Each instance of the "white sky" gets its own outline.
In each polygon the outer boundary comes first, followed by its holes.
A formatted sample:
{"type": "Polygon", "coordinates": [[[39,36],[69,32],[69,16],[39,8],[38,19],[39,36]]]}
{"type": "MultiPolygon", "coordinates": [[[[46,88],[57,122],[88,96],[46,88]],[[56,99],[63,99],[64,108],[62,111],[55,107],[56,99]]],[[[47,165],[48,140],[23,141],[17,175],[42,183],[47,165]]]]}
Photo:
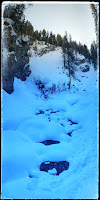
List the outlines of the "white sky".
{"type": "Polygon", "coordinates": [[[86,2],[85,4],[77,3],[67,3],[67,4],[63,2],[62,4],[60,1],[60,4],[56,2],[56,3],[50,2],[40,3],[35,2],[32,7],[27,8],[27,9],[25,12],[26,20],[29,20],[32,24],[34,28],[34,30],[42,30],[44,29],[50,32],[51,31],[56,34],[58,33],[64,36],[66,30],[68,34],[70,33],[72,37],[72,39],[77,41],[78,43],[79,41],[83,44],[86,44],[90,49],[90,46],[93,40],[95,40],[96,36],[95,35],[95,31],[94,20],[91,12],[90,5],[86,2]]]}

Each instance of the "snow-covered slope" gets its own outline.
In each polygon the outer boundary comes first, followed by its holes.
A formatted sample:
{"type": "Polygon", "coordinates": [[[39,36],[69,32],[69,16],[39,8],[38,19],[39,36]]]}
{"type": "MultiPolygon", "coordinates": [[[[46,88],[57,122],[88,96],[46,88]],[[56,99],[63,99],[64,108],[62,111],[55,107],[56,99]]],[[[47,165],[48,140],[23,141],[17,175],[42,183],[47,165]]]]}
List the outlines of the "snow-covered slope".
{"type": "MultiPolygon", "coordinates": [[[[66,73],[68,72],[62,68],[63,64],[61,49],[58,48],[54,51],[50,51],[41,56],[37,54],[31,49],[30,65],[32,72],[30,76],[23,82],[15,77],[14,84],[14,92],[10,95],[3,91],[2,94],[2,127],[3,125],[2,135],[2,198],[25,199],[94,199],[98,198],[98,133],[97,135],[98,127],[98,98],[97,75],[91,64],[90,71],[86,72],[82,72],[79,68],[76,72],[76,78],[72,80],[71,90],[69,91],[67,86],[69,79],[66,73]],[[48,173],[40,170],[40,164],[47,161],[57,162],[60,161],[65,161],[69,162],[69,166],[68,170],[64,171],[57,176],[56,175],[56,169],[48,170],[48,173]],[[54,83],[56,87],[54,94],[49,93],[46,99],[39,88],[38,90],[38,85],[35,84],[37,80],[41,80],[46,86],[46,88],[50,88],[54,83]],[[46,140],[52,140],[59,141],[60,143],[47,146],[42,143],[40,143],[46,140]]],[[[41,45],[37,48],[41,50],[41,45]]]]}

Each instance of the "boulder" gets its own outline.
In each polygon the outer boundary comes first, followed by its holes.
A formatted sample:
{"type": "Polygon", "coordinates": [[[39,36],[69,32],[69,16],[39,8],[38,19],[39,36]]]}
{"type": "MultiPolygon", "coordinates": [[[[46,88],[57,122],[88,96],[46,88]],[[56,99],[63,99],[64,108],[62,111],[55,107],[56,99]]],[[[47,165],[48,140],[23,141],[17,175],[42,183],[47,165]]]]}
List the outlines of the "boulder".
{"type": "Polygon", "coordinates": [[[89,71],[90,67],[90,66],[86,64],[81,66],[80,65],[80,70],[83,72],[85,72],[89,71]]]}
{"type": "Polygon", "coordinates": [[[85,63],[85,59],[79,59],[75,61],[75,64],[79,66],[80,65],[84,63],[85,63]]]}

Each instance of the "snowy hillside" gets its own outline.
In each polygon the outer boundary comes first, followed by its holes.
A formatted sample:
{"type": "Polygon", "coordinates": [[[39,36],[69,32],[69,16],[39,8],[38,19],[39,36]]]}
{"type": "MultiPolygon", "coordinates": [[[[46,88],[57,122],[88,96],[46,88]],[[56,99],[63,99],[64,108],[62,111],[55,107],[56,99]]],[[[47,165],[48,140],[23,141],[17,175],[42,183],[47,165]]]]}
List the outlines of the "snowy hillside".
{"type": "MultiPolygon", "coordinates": [[[[61,49],[57,47],[56,49],[49,51],[48,50],[41,56],[41,51],[47,46],[39,44],[37,47],[37,52],[35,51],[33,45],[30,51],[31,55],[30,61],[31,75],[24,81],[15,78],[14,83],[14,92],[9,95],[3,89],[2,96],[2,145],[2,198],[25,199],[98,199],[98,122],[98,91],[97,70],[96,72],[91,64],[89,72],[82,72],[80,66],[76,66],[75,78],[72,78],[71,89],[68,90],[69,77],[67,75],[67,70],[63,69],[63,62],[61,49]],[[50,164],[54,167],[49,168],[50,164]],[[63,166],[65,162],[67,166],[63,166]],[[46,170],[42,170],[44,166],[46,170]],[[41,85],[44,87],[39,87],[41,85]]],[[[76,55],[81,59],[83,55],[76,55]]]]}

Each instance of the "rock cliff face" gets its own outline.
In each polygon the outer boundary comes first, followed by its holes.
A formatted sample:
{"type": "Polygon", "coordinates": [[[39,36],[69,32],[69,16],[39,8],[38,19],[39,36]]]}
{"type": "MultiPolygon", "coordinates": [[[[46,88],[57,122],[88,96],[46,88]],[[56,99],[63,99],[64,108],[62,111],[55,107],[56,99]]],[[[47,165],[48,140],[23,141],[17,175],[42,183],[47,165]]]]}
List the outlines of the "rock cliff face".
{"type": "Polygon", "coordinates": [[[29,47],[29,40],[28,36],[20,35],[16,33],[13,27],[13,22],[11,19],[7,18],[6,18],[4,22],[3,30],[2,45],[2,78],[3,88],[7,93],[11,94],[14,90],[13,86],[14,78],[15,76],[25,82],[27,75],[28,77],[31,72],[29,68],[29,57],[28,53],[29,47]]]}

